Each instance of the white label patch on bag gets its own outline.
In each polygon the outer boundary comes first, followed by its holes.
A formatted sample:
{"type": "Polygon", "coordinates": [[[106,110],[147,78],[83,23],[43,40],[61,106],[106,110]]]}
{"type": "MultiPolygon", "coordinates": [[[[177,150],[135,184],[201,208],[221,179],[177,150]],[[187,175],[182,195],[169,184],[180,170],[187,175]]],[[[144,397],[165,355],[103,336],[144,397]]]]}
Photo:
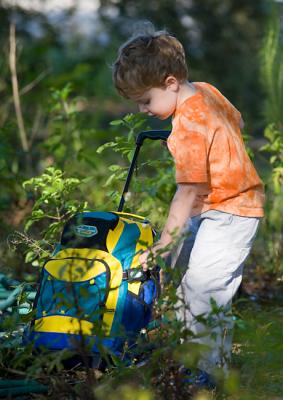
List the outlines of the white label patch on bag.
{"type": "Polygon", "coordinates": [[[82,225],[80,225],[75,227],[75,233],[79,236],[86,237],[90,237],[95,236],[98,232],[98,230],[96,226],[82,225]]]}

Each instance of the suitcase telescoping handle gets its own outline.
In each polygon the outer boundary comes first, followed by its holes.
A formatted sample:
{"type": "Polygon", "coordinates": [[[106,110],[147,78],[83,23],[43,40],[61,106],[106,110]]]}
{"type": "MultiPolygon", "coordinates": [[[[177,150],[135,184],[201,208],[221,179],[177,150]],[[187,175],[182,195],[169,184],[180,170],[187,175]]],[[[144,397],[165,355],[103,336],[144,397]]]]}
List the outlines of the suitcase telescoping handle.
{"type": "Polygon", "coordinates": [[[171,132],[170,131],[160,130],[153,130],[149,131],[146,131],[139,133],[136,139],[136,148],[129,169],[127,177],[119,205],[118,210],[120,213],[123,209],[125,201],[125,196],[128,191],[130,183],[134,170],[137,160],[140,149],[145,139],[156,140],[161,140],[166,141],[169,136],[171,132]]]}
{"type": "Polygon", "coordinates": [[[141,146],[142,145],[144,140],[146,139],[155,140],[161,140],[166,141],[168,138],[171,132],[172,131],[160,130],[152,130],[150,131],[146,131],[139,133],[136,139],[136,144],[137,146],[141,146]]]}

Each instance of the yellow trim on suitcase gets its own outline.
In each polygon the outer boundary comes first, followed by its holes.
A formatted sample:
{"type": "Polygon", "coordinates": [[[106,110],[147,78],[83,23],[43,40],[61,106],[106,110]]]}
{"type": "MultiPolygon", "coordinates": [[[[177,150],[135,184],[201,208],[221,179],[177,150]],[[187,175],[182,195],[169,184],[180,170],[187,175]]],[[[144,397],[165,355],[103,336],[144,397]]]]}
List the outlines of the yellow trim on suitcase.
{"type": "Polygon", "coordinates": [[[106,246],[109,252],[112,253],[118,242],[119,241],[125,225],[122,221],[123,220],[119,219],[118,223],[114,230],[109,230],[106,241],[106,246]]]}
{"type": "MultiPolygon", "coordinates": [[[[140,230],[140,237],[137,243],[135,251],[135,255],[132,261],[130,268],[135,268],[139,266],[140,266],[139,259],[141,249],[142,250],[147,250],[145,249],[153,244],[153,237],[152,230],[150,226],[150,225],[143,226],[143,224],[137,223],[140,230]]],[[[137,295],[138,295],[140,288],[141,282],[129,282],[128,285],[128,290],[133,293],[137,295]]]]}
{"type": "Polygon", "coordinates": [[[137,219],[144,220],[148,220],[145,217],[135,214],[123,212],[121,212],[114,211],[112,212],[122,217],[125,216],[129,216],[137,219]]]}
{"type": "Polygon", "coordinates": [[[109,254],[100,250],[86,249],[66,249],[57,253],[55,257],[47,262],[44,267],[49,274],[56,279],[63,280],[67,282],[81,282],[89,280],[97,276],[106,271],[106,267],[102,262],[93,260],[96,259],[101,259],[107,262],[106,258],[108,258],[109,254]]]}
{"type": "Polygon", "coordinates": [[[91,259],[96,257],[94,253],[95,253],[99,250],[87,248],[68,248],[66,249],[61,250],[52,258],[60,259],[58,258],[76,257],[87,258],[91,259]]]}
{"type": "Polygon", "coordinates": [[[57,315],[53,316],[48,316],[35,320],[34,331],[39,332],[44,332],[76,334],[91,335],[93,330],[94,324],[88,321],[82,320],[72,317],[61,315],[57,315]]]}
{"type": "Polygon", "coordinates": [[[135,281],[137,282],[129,282],[128,285],[128,290],[133,293],[137,295],[139,294],[139,289],[140,291],[141,282],[139,281],[135,281]]]}
{"type": "Polygon", "coordinates": [[[118,259],[114,257],[109,254],[109,265],[111,265],[111,272],[109,292],[105,306],[106,306],[106,310],[103,316],[103,325],[102,327],[106,335],[110,335],[111,330],[115,314],[119,291],[123,276],[122,266],[118,259]]]}

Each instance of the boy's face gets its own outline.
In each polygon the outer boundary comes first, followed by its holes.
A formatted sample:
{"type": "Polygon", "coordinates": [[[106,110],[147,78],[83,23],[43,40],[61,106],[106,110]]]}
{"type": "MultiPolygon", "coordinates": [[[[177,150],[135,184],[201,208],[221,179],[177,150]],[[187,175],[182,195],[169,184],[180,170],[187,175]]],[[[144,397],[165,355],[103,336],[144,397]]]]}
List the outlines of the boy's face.
{"type": "Polygon", "coordinates": [[[132,98],[132,100],[136,102],[139,108],[139,111],[158,118],[162,120],[166,119],[172,115],[175,111],[177,104],[177,100],[178,96],[177,91],[173,85],[168,85],[164,88],[154,87],[145,92],[142,96],[132,98]]]}

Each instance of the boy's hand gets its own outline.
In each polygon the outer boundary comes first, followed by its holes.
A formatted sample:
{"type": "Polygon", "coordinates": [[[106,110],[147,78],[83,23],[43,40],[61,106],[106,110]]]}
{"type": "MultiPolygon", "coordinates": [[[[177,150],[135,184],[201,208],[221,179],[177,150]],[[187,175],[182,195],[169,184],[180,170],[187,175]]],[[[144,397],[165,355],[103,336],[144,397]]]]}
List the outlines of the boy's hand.
{"type": "MultiPolygon", "coordinates": [[[[139,261],[143,268],[143,271],[147,271],[149,267],[148,264],[148,260],[150,255],[150,251],[148,250],[147,250],[141,254],[139,258],[139,261]]],[[[163,270],[161,269],[159,273],[161,294],[162,292],[163,294],[165,283],[165,275],[163,270]]]]}
{"type": "Polygon", "coordinates": [[[139,261],[142,266],[144,271],[147,271],[149,268],[149,264],[148,266],[149,261],[151,262],[151,266],[155,266],[153,265],[156,264],[156,257],[159,255],[163,257],[167,256],[169,252],[168,251],[164,252],[164,250],[165,244],[164,244],[160,241],[159,241],[150,249],[152,250],[147,250],[142,253],[139,258],[139,261]]]}
{"type": "Polygon", "coordinates": [[[141,254],[139,258],[139,261],[142,267],[143,267],[143,271],[147,271],[149,267],[148,264],[148,260],[150,252],[151,251],[147,250],[141,254]]]}

